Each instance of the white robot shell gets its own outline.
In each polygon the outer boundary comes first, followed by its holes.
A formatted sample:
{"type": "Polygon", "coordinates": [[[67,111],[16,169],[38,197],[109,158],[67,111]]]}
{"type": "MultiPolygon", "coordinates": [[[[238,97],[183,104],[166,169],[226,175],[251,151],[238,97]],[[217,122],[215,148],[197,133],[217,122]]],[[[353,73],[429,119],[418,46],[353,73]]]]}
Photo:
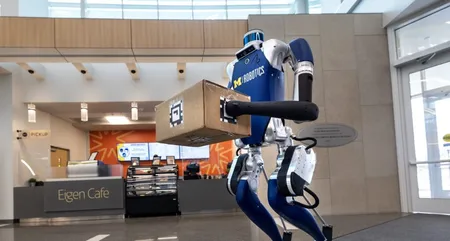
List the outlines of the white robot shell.
{"type": "MultiPolygon", "coordinates": [[[[249,47],[253,45],[257,49],[261,49],[264,55],[273,68],[283,71],[283,66],[284,62],[291,56],[290,49],[289,45],[280,40],[275,39],[271,39],[264,42],[260,41],[254,41],[248,44],[238,52],[240,52],[249,47]]],[[[227,73],[229,77],[229,81],[232,81],[233,76],[234,66],[238,61],[238,59],[235,59],[227,65],[227,73]]]]}

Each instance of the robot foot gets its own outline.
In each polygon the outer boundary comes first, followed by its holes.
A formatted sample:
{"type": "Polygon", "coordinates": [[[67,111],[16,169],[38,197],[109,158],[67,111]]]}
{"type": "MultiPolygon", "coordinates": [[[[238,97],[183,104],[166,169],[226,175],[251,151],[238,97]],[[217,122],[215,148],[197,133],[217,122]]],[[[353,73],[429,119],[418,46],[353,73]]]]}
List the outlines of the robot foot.
{"type": "Polygon", "coordinates": [[[322,231],[327,241],[332,241],[333,237],[333,226],[329,225],[326,225],[322,227],[322,231]]]}
{"type": "Polygon", "coordinates": [[[292,241],[292,233],[290,232],[286,232],[288,231],[284,232],[283,237],[283,241],[292,241]]]}
{"type": "Polygon", "coordinates": [[[255,224],[265,233],[270,237],[272,241],[283,241],[277,226],[274,219],[261,203],[258,198],[256,194],[251,190],[247,180],[240,180],[238,186],[236,197],[237,202],[243,212],[248,216],[251,221],[255,224]]]}

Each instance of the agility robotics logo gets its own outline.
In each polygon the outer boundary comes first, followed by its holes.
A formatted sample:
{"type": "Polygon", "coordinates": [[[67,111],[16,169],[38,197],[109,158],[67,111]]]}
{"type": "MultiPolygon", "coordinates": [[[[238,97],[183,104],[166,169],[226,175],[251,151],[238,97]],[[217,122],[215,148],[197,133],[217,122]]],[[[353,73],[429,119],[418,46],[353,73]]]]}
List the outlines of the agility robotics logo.
{"type": "Polygon", "coordinates": [[[233,87],[236,88],[244,84],[264,75],[265,73],[264,66],[262,66],[257,68],[256,68],[240,77],[236,80],[233,81],[233,87]]]}

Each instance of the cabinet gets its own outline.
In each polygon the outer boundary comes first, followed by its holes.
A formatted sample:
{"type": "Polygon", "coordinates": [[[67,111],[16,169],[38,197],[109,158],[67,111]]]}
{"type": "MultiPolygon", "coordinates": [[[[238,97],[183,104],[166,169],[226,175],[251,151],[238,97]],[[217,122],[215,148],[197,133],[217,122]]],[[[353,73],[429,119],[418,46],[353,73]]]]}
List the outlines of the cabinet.
{"type": "Polygon", "coordinates": [[[126,216],[129,217],[156,216],[163,215],[174,215],[179,214],[178,195],[178,170],[177,165],[156,165],[152,166],[132,166],[127,169],[126,190],[126,216]]]}

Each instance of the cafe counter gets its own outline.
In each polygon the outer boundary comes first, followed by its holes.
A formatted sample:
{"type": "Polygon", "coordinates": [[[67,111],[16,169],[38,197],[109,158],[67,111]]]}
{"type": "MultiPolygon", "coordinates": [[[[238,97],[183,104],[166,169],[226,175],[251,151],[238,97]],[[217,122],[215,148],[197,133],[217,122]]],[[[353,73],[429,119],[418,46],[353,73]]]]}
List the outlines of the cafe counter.
{"type": "Polygon", "coordinates": [[[235,212],[239,210],[239,207],[236,202],[235,197],[230,194],[227,190],[226,185],[227,179],[200,179],[198,180],[189,180],[179,181],[178,187],[179,191],[179,206],[181,214],[202,213],[227,212],[235,212]]]}
{"type": "Polygon", "coordinates": [[[44,186],[26,187],[18,187],[14,188],[14,213],[15,219],[45,218],[66,217],[97,216],[112,216],[124,214],[124,182],[121,177],[113,176],[107,177],[92,177],[48,179],[44,182],[44,186]]]}

